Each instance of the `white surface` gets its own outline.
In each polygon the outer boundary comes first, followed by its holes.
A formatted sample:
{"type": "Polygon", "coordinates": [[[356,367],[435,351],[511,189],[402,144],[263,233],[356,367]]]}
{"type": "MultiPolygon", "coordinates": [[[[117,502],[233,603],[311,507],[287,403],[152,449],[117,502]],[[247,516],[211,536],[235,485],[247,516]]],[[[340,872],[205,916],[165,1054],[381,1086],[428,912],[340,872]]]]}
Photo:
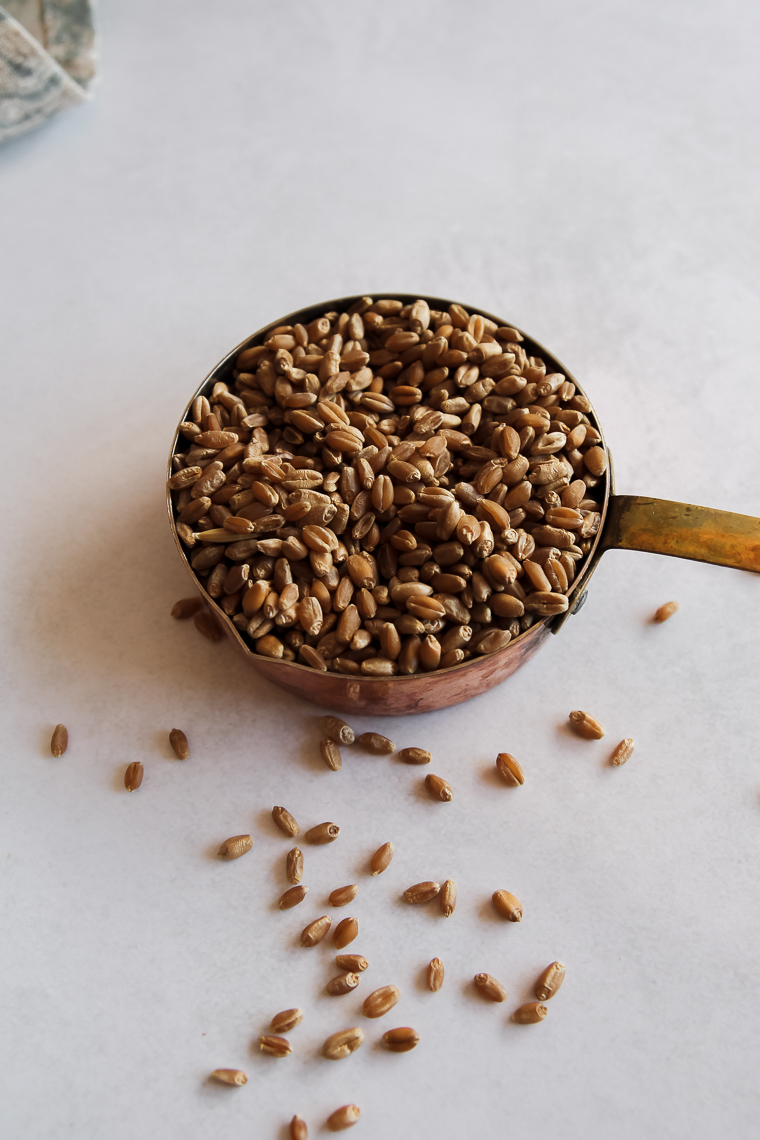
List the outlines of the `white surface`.
{"type": "Polygon", "coordinates": [[[760,814],[756,719],[760,581],[746,574],[651,556],[611,554],[601,564],[586,608],[536,660],[499,690],[447,713],[375,725],[401,744],[423,743],[456,791],[450,806],[421,796],[419,770],[345,751],[342,773],[329,773],[316,753],[318,711],[261,683],[227,644],[212,646],[168,611],[189,590],[163,515],[163,466],[175,422],[190,392],[220,356],[255,328],[298,306],[358,290],[417,290],[455,296],[516,321],[552,348],[592,393],[615,455],[618,488],[760,514],[758,483],[757,7],[744,3],[327,4],[121,0],[100,5],[103,76],[93,103],[0,151],[2,369],[4,377],[3,961],[2,1115],[10,1138],[283,1137],[291,1114],[302,1113],[315,1136],[332,1109],[352,1099],[363,1107],[356,1139],[529,1135],[545,1140],[754,1137],[758,1122],[757,866],[760,814]],[[357,949],[372,961],[355,996],[325,998],[332,948],[296,949],[295,937],[334,886],[359,881],[357,949]],[[304,826],[332,818],[344,828],[335,846],[305,851],[309,900],[292,912],[276,912],[287,842],[268,820],[273,803],[287,804],[304,826]],[[517,1028],[507,1021],[541,968],[559,956],[569,973],[544,1025],[517,1028]],[[289,1060],[264,1059],[250,1047],[274,1013],[296,1003],[307,1011],[289,1060]],[[424,877],[456,877],[461,901],[453,918],[399,904],[400,890],[424,877]],[[328,1032],[363,1022],[368,1042],[352,1059],[330,1065],[315,1052],[328,1032]],[[403,1001],[380,1023],[360,1018],[362,996],[391,980],[402,987],[403,1001]],[[609,729],[599,744],[571,739],[562,725],[574,707],[589,708],[609,729]],[[391,1057],[373,1044],[387,1028],[406,1023],[423,1034],[415,1053],[391,1057]],[[501,885],[522,898],[526,917],[518,927],[496,922],[486,900],[501,885]],[[496,784],[491,765],[505,748],[523,762],[529,782],[514,791],[496,784]],[[510,990],[506,1007],[482,1003],[469,984],[478,970],[492,971],[510,990]],[[227,866],[212,857],[224,837],[251,830],[254,852],[227,866]],[[251,1078],[243,1090],[209,1086],[204,1078],[216,1066],[242,1066],[251,1078]],[[397,857],[380,880],[364,874],[367,856],[390,837],[397,857]],[[425,993],[420,972],[434,954],[448,967],[443,991],[425,993]],[[192,759],[176,763],[164,741],[175,724],[190,736],[192,759]],[[604,762],[625,735],[636,737],[635,756],[619,771],[604,762]],[[147,772],[137,795],[123,792],[124,766],[139,757],[147,772]],[[50,729],[66,722],[71,746],[60,761],[48,755],[50,729]],[[682,609],[665,627],[647,624],[653,609],[673,597],[682,609]]]}

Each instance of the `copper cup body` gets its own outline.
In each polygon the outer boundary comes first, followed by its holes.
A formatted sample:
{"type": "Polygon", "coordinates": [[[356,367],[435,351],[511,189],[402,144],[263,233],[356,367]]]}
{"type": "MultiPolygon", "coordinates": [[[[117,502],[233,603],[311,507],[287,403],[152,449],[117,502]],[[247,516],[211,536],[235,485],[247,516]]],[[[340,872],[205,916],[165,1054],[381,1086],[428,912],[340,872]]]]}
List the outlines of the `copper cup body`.
{"type": "MultiPolygon", "coordinates": [[[[454,667],[414,675],[377,678],[325,673],[297,663],[263,657],[252,650],[232,622],[212,601],[193,571],[176,532],[170,495],[167,491],[168,513],[176,545],[188,573],[217,622],[255,671],[273,684],[324,707],[361,715],[401,716],[433,711],[464,702],[494,687],[511,675],[535,654],[550,635],[554,618],[542,618],[499,652],[477,657],[454,667]]],[[[359,299],[359,295],[322,302],[279,318],[245,339],[217,364],[192,395],[181,418],[185,419],[196,396],[209,393],[216,381],[230,379],[236,356],[245,349],[262,342],[271,328],[284,324],[308,323],[326,311],[342,311],[359,299]]],[[[547,370],[561,372],[582,391],[581,386],[561,363],[533,338],[518,329],[525,338],[524,347],[528,354],[540,356],[546,361],[547,370]]],[[[583,571],[574,582],[569,609],[575,606],[592,559],[587,559],[583,571]]],[[[425,297],[432,309],[447,309],[453,301],[434,297],[425,297]]],[[[412,303],[419,295],[388,292],[379,295],[395,297],[405,303],[412,303]]],[[[606,510],[609,498],[611,471],[606,481],[602,512],[606,510]]],[[[471,308],[503,326],[507,322],[476,307],[471,308]]],[[[169,471],[179,438],[176,433],[169,458],[169,471]]],[[[592,408],[588,416],[601,432],[592,408]]],[[[594,545],[600,544],[601,526],[594,545]]]]}
{"type": "Polygon", "coordinates": [[[264,658],[243,647],[248,660],[258,673],[281,688],[327,708],[357,715],[376,716],[403,716],[433,711],[462,703],[492,688],[508,677],[537,652],[550,633],[545,622],[539,622],[501,651],[480,657],[452,668],[408,676],[381,678],[346,676],[335,673],[323,673],[301,665],[264,658]]]}

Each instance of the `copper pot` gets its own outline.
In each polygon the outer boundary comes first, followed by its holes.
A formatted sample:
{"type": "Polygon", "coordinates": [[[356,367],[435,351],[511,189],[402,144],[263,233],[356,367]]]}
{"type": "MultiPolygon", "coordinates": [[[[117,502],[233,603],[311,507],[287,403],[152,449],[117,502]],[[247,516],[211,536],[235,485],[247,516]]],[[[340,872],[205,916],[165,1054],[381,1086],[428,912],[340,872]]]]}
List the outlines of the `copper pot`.
{"type": "MultiPolygon", "coordinates": [[[[609,549],[639,550],[760,572],[760,520],[749,516],[665,500],[614,494],[612,459],[607,448],[609,459],[600,527],[591,554],[569,591],[569,609],[559,616],[542,619],[500,651],[471,660],[454,667],[416,675],[384,678],[360,677],[321,672],[296,663],[262,657],[252,651],[230,619],[214,604],[193,572],[176,531],[170,494],[167,490],[167,507],[175,544],[189,575],[219,624],[255,670],[272,683],[320,705],[358,715],[405,715],[436,710],[469,700],[505,680],[538,651],[551,634],[559,632],[566,619],[579,610],[585,601],[588,583],[602,554],[609,549]]],[[[192,396],[181,419],[185,419],[195,397],[210,391],[217,380],[229,380],[237,356],[242,350],[262,342],[270,328],[283,324],[308,323],[328,310],[343,311],[360,298],[353,296],[320,303],[279,318],[240,343],[216,365],[192,396]]],[[[521,331],[527,353],[543,357],[551,371],[562,372],[583,393],[583,388],[568,369],[532,337],[521,331]]],[[[440,298],[426,297],[432,309],[446,309],[453,302],[440,298]]],[[[392,293],[382,294],[410,303],[420,295],[392,293]]],[[[589,418],[606,441],[592,405],[589,418]]],[[[465,306],[503,325],[509,323],[476,308],[465,306]]],[[[173,439],[168,468],[169,475],[179,433],[173,439]]]]}

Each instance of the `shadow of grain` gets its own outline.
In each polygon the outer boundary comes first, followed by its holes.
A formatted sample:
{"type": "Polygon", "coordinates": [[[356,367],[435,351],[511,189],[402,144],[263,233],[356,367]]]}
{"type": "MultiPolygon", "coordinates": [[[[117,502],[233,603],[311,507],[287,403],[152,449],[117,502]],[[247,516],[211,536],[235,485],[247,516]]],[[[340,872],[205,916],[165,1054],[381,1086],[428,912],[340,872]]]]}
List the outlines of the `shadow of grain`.
{"type": "Polygon", "coordinates": [[[414,989],[420,993],[433,994],[429,988],[427,983],[428,963],[416,970],[413,981],[414,989]]]}
{"type": "Polygon", "coordinates": [[[58,760],[64,757],[53,757],[51,750],[51,740],[56,724],[49,724],[51,725],[39,728],[39,753],[41,758],[58,760]]]}
{"type": "Polygon", "coordinates": [[[123,763],[112,769],[110,784],[112,790],[129,795],[125,787],[124,779],[127,765],[123,763]]]}
{"type": "Polygon", "coordinates": [[[500,775],[494,763],[482,766],[478,770],[478,779],[480,783],[490,788],[498,788],[501,790],[512,790],[520,786],[516,784],[512,785],[507,785],[505,781],[500,775]]]}
{"type": "Polygon", "coordinates": [[[496,911],[490,897],[488,897],[479,902],[477,911],[479,920],[494,926],[498,926],[509,927],[517,925],[500,916],[496,911]]]}
{"type": "Polygon", "coordinates": [[[220,838],[219,840],[204,846],[202,854],[204,859],[210,862],[221,864],[228,862],[219,856],[220,845],[224,842],[224,838],[220,838]]]}
{"type": "Polygon", "coordinates": [[[168,760],[176,761],[177,758],[169,742],[169,729],[165,730],[157,730],[152,733],[156,754],[162,758],[168,760]]]}

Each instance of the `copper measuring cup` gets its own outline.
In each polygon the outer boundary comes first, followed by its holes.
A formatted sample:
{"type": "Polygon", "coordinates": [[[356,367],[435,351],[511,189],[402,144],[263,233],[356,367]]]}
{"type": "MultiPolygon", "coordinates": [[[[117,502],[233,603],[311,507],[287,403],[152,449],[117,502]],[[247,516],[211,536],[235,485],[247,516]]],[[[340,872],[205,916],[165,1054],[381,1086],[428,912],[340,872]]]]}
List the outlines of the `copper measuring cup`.
{"type": "MultiPolygon", "coordinates": [[[[578,612],[585,600],[588,583],[603,553],[611,549],[642,550],[760,573],[760,518],[653,498],[615,494],[612,460],[593,406],[587,415],[602,437],[609,461],[601,510],[602,521],[591,552],[568,593],[569,606],[565,614],[541,619],[497,653],[474,658],[454,667],[416,675],[375,678],[321,672],[295,662],[266,658],[252,651],[228,616],[212,601],[192,569],[176,531],[170,493],[167,488],[167,508],[175,543],[189,575],[220,625],[256,671],[270,682],[320,705],[358,715],[405,715],[436,710],[469,700],[502,682],[533,656],[552,633],[558,633],[567,618],[578,612]]],[[[181,419],[185,419],[195,397],[209,393],[217,380],[231,380],[235,360],[243,349],[262,343],[270,329],[283,324],[308,323],[328,310],[343,311],[361,298],[357,295],[320,303],[279,318],[240,343],[218,363],[194,393],[181,419]]],[[[520,330],[527,354],[543,357],[549,370],[562,373],[585,395],[583,388],[563,364],[534,339],[520,330]]],[[[446,310],[452,302],[443,298],[425,297],[432,309],[446,310]]],[[[411,304],[420,294],[382,293],[411,304]]],[[[501,325],[511,324],[480,309],[466,306],[501,325]]],[[[176,432],[167,465],[169,476],[179,437],[176,432]]]]}

